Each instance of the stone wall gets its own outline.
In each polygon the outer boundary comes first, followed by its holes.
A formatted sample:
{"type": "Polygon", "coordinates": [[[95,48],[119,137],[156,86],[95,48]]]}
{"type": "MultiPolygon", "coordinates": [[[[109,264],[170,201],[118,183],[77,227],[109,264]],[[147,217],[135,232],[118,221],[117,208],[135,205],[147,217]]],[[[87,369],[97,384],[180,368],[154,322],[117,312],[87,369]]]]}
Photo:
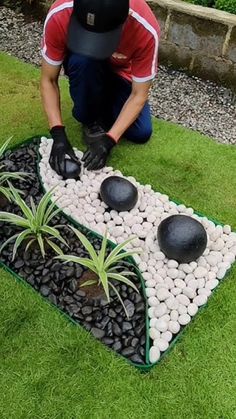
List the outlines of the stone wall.
{"type": "Polygon", "coordinates": [[[214,81],[232,88],[236,91],[236,15],[231,14],[217,10],[194,5],[178,0],[152,0],[148,2],[154,12],[160,23],[162,32],[160,44],[160,62],[174,68],[181,69],[200,77],[214,81]]]}

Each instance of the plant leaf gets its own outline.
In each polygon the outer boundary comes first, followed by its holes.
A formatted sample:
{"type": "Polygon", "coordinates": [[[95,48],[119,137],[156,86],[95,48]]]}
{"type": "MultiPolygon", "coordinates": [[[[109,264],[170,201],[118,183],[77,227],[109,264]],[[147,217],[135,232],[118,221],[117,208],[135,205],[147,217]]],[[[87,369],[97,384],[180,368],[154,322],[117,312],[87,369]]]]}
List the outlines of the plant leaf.
{"type": "Polygon", "coordinates": [[[0,148],[0,158],[2,157],[8,146],[13,137],[12,135],[10,138],[8,138],[0,148]]]}
{"type": "Polygon", "coordinates": [[[100,251],[98,255],[99,264],[98,269],[100,272],[103,268],[104,262],[106,249],[107,245],[107,229],[106,231],[102,241],[102,245],[100,251]]]}
{"type": "Polygon", "coordinates": [[[28,243],[25,249],[25,254],[27,252],[32,244],[36,239],[36,237],[35,237],[31,239],[28,243]]]}
{"type": "Polygon", "coordinates": [[[137,251],[126,251],[128,252],[123,252],[117,255],[112,258],[107,258],[104,264],[104,269],[108,269],[109,266],[119,261],[120,260],[124,259],[135,254],[137,254],[137,251]]]}
{"type": "Polygon", "coordinates": [[[22,242],[23,241],[25,240],[27,236],[31,234],[31,230],[29,229],[25,229],[27,230],[22,231],[18,236],[15,242],[13,249],[12,258],[12,262],[15,259],[16,253],[19,247],[22,242]]]}
{"type": "Polygon", "coordinates": [[[99,282],[95,280],[87,280],[86,282],[80,285],[80,287],[89,286],[95,284],[96,284],[99,282]]]}
{"type": "Polygon", "coordinates": [[[20,208],[28,221],[32,226],[34,218],[32,211],[27,205],[13,186],[11,184],[11,188],[10,189],[12,193],[14,200],[16,203],[20,208]]]}
{"type": "Polygon", "coordinates": [[[63,255],[63,253],[59,246],[56,244],[51,240],[47,238],[45,239],[46,241],[49,245],[55,252],[56,253],[59,255],[63,255]]]}
{"type": "Polygon", "coordinates": [[[55,258],[66,262],[70,262],[77,263],[84,266],[88,267],[89,269],[97,274],[98,274],[98,272],[92,260],[87,258],[81,258],[76,256],[70,255],[63,255],[61,256],[56,256],[55,258]]]}
{"type": "Polygon", "coordinates": [[[109,280],[110,279],[114,279],[120,282],[122,282],[131,287],[137,292],[139,293],[139,291],[135,285],[134,285],[132,281],[131,281],[127,278],[122,275],[113,273],[109,273],[107,275],[109,280]]]}
{"type": "Polygon", "coordinates": [[[70,227],[74,232],[81,242],[85,248],[88,252],[96,267],[98,270],[99,263],[98,256],[95,250],[89,241],[85,236],[84,234],[83,234],[77,229],[71,226],[70,227]]]}
{"type": "Polygon", "coordinates": [[[107,299],[108,303],[110,302],[109,287],[107,273],[103,270],[98,273],[100,280],[105,292],[107,299]]]}
{"type": "Polygon", "coordinates": [[[112,287],[112,288],[115,292],[118,297],[118,298],[122,305],[126,314],[128,320],[129,318],[129,316],[126,308],[120,295],[118,291],[113,284],[109,282],[109,286],[112,287]]]}
{"type": "Polygon", "coordinates": [[[28,220],[22,217],[15,214],[7,213],[9,212],[2,212],[4,211],[0,212],[0,221],[9,222],[7,223],[13,224],[17,226],[23,227],[27,228],[30,227],[30,224],[28,220]]]}
{"type": "Polygon", "coordinates": [[[36,236],[40,249],[41,253],[43,257],[44,258],[45,258],[45,254],[44,241],[41,234],[37,234],[37,238],[36,236]]]}
{"type": "Polygon", "coordinates": [[[106,263],[110,264],[110,259],[114,259],[112,258],[117,255],[125,246],[136,238],[136,236],[132,237],[134,238],[130,238],[126,240],[122,243],[121,243],[115,247],[112,251],[108,256],[106,260],[106,263]]]}
{"type": "Polygon", "coordinates": [[[16,233],[16,234],[12,236],[4,242],[0,248],[0,254],[4,248],[12,241],[16,238],[18,237],[19,233],[16,233]]]}

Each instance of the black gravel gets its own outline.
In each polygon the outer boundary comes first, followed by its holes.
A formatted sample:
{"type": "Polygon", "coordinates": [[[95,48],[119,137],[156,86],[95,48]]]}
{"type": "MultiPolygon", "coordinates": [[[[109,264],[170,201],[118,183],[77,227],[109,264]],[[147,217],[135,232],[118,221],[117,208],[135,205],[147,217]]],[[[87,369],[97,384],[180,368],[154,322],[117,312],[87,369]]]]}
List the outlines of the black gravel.
{"type": "MultiPolygon", "coordinates": [[[[153,115],[163,119],[177,123],[209,136],[219,142],[227,144],[236,144],[236,96],[231,90],[217,85],[209,81],[204,81],[196,77],[191,77],[183,72],[175,71],[163,66],[160,66],[158,77],[154,82],[150,98],[150,102],[153,115]]],[[[41,61],[40,47],[43,29],[43,22],[25,20],[23,15],[5,7],[0,7],[0,50],[4,51],[25,61],[39,66],[41,61]]]]}
{"type": "MultiPolygon", "coordinates": [[[[89,331],[93,336],[101,341],[107,346],[131,361],[140,364],[145,364],[146,335],[145,318],[145,310],[146,304],[139,281],[135,279],[140,294],[124,284],[116,284],[130,317],[127,318],[121,304],[112,291],[110,305],[104,296],[93,298],[87,296],[84,290],[79,288],[80,284],[80,279],[87,268],[72,263],[64,264],[54,258],[55,254],[49,247],[45,259],[43,259],[37,246],[32,247],[26,254],[23,245],[19,250],[15,260],[11,261],[13,244],[9,244],[2,252],[0,259],[3,263],[28,282],[33,288],[89,331]]],[[[31,145],[21,147],[15,151],[6,153],[3,162],[8,170],[26,171],[33,174],[32,178],[24,182],[20,181],[15,181],[14,185],[24,191],[27,203],[31,195],[37,203],[43,195],[40,183],[36,174],[37,148],[36,139],[31,145]]],[[[70,247],[69,253],[82,257],[88,256],[85,250],[72,231],[63,226],[61,233],[67,240],[70,247]]],[[[6,224],[0,223],[0,245],[19,230],[6,224]]],[[[86,229],[81,229],[96,249],[100,249],[101,240],[93,235],[86,229]]],[[[57,224],[68,225],[67,219],[60,215],[52,223],[57,224]]],[[[20,214],[19,210],[12,204],[7,204],[4,210],[20,214]]],[[[135,271],[134,267],[123,261],[120,265],[120,269],[135,271]]],[[[61,249],[67,254],[68,250],[65,246],[60,244],[61,249]]]]}

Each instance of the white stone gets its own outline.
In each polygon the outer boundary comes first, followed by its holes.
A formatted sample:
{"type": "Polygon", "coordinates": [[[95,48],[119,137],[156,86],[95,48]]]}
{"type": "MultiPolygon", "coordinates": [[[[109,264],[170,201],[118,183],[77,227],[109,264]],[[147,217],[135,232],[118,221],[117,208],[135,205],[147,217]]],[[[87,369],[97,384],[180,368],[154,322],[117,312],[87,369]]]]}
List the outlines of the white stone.
{"type": "Polygon", "coordinates": [[[150,349],[149,354],[149,359],[151,364],[155,363],[159,360],[160,356],[160,351],[158,347],[154,346],[153,345],[150,349]]]}
{"type": "Polygon", "coordinates": [[[182,289],[186,287],[186,285],[185,281],[182,280],[178,278],[174,280],[174,283],[176,287],[182,289]]]}
{"type": "Polygon", "coordinates": [[[190,304],[190,300],[189,299],[186,295],[180,294],[181,295],[177,295],[176,298],[180,304],[185,305],[183,306],[188,306],[190,304]]]}
{"type": "Polygon", "coordinates": [[[167,270],[167,274],[170,278],[175,279],[178,277],[178,270],[174,268],[171,268],[167,270]]]}
{"type": "Polygon", "coordinates": [[[160,338],[160,333],[156,328],[152,327],[149,329],[149,334],[150,338],[154,340],[160,338]]]}
{"type": "Polygon", "coordinates": [[[187,314],[183,314],[179,316],[178,321],[180,325],[187,325],[191,320],[191,319],[190,315],[186,313],[187,314]]]}
{"type": "Polygon", "coordinates": [[[195,275],[194,277],[193,273],[189,273],[191,274],[187,274],[185,278],[185,282],[188,286],[188,284],[191,280],[195,280],[195,275]]]}
{"type": "Polygon", "coordinates": [[[176,310],[171,310],[170,315],[170,319],[173,321],[177,321],[179,316],[179,312],[176,310]]]}
{"type": "Polygon", "coordinates": [[[179,315],[186,314],[187,312],[187,306],[183,305],[184,304],[179,304],[178,311],[179,315]]]}
{"type": "Polygon", "coordinates": [[[235,257],[234,253],[230,252],[227,252],[224,257],[224,259],[223,257],[224,262],[229,262],[230,264],[234,263],[235,259],[235,257]]]}
{"type": "Polygon", "coordinates": [[[168,327],[168,322],[165,321],[161,319],[157,319],[155,327],[157,327],[155,328],[161,332],[163,332],[167,331],[168,327]]]}
{"type": "Polygon", "coordinates": [[[177,295],[181,294],[182,290],[182,289],[175,287],[171,289],[171,293],[173,296],[177,296],[177,295]]]}
{"type": "Polygon", "coordinates": [[[157,307],[159,303],[159,300],[154,296],[148,298],[148,302],[149,306],[153,307],[157,307]]]}
{"type": "Polygon", "coordinates": [[[172,336],[173,336],[171,332],[167,330],[166,332],[161,333],[161,338],[166,341],[169,342],[172,340],[172,336]]]}
{"type": "Polygon", "coordinates": [[[148,314],[149,318],[156,318],[155,314],[155,310],[156,306],[152,306],[148,308],[148,314]]]}
{"type": "Polygon", "coordinates": [[[152,318],[150,318],[149,324],[150,328],[155,328],[155,324],[157,319],[154,317],[152,318]]]}
{"type": "Polygon", "coordinates": [[[195,272],[193,272],[196,279],[204,277],[207,273],[207,269],[203,267],[198,267],[193,271],[195,272]]]}
{"type": "Polygon", "coordinates": [[[155,252],[155,256],[157,260],[164,260],[165,258],[165,256],[163,252],[155,252]]]}
{"type": "Polygon", "coordinates": [[[223,232],[228,235],[231,233],[231,227],[228,225],[224,225],[223,228],[223,232]]]}
{"type": "Polygon", "coordinates": [[[179,269],[186,273],[187,274],[191,273],[193,270],[193,268],[188,264],[180,264],[179,267],[179,269]]]}
{"type": "Polygon", "coordinates": [[[156,290],[156,295],[159,301],[163,301],[167,299],[170,295],[170,292],[165,288],[160,288],[156,290]]]}
{"type": "Polygon", "coordinates": [[[206,259],[209,264],[209,265],[214,266],[216,266],[218,261],[217,257],[213,255],[209,254],[210,255],[206,256],[206,259]]]}
{"type": "Polygon", "coordinates": [[[165,302],[167,307],[169,308],[167,309],[173,310],[177,310],[179,305],[179,303],[177,299],[172,295],[168,298],[167,298],[165,302]]]}
{"type": "Polygon", "coordinates": [[[182,292],[183,292],[183,294],[187,296],[189,299],[193,299],[196,295],[196,291],[193,288],[187,287],[185,288],[184,288],[182,292]]]}
{"type": "Polygon", "coordinates": [[[169,260],[168,260],[167,264],[168,268],[178,268],[178,264],[179,266],[178,262],[172,259],[171,259],[169,260]]]}
{"type": "Polygon", "coordinates": [[[205,287],[207,288],[205,289],[209,289],[212,290],[218,286],[219,282],[219,280],[216,279],[212,280],[206,281],[205,287]]]}
{"type": "Polygon", "coordinates": [[[200,278],[196,281],[198,281],[198,287],[196,288],[203,288],[205,285],[205,279],[204,278],[200,278]]]}
{"type": "Polygon", "coordinates": [[[166,277],[164,281],[164,282],[167,286],[169,290],[170,289],[174,287],[174,282],[171,278],[167,277],[166,277]]]}
{"type": "Polygon", "coordinates": [[[205,295],[198,295],[198,296],[194,298],[193,303],[194,303],[198,306],[200,306],[204,305],[207,301],[207,296],[205,295]]]}
{"type": "Polygon", "coordinates": [[[220,268],[217,273],[216,276],[216,278],[220,280],[223,279],[226,274],[226,269],[222,268],[220,268]]]}
{"type": "Polygon", "coordinates": [[[198,286],[198,280],[194,279],[191,280],[187,282],[189,283],[187,284],[189,288],[193,288],[191,289],[196,290],[198,286]]]}
{"type": "Polygon", "coordinates": [[[176,321],[170,321],[168,325],[168,329],[171,333],[176,334],[179,332],[180,328],[180,326],[178,322],[176,321]]]}
{"type": "Polygon", "coordinates": [[[211,295],[211,290],[206,288],[202,288],[198,290],[198,294],[200,295],[204,295],[208,297],[211,295]]]}
{"type": "Polygon", "coordinates": [[[151,297],[156,295],[156,291],[155,288],[146,288],[145,291],[146,291],[146,295],[147,297],[151,297]]]}
{"type": "Polygon", "coordinates": [[[167,313],[167,307],[165,303],[161,303],[156,307],[155,311],[155,315],[157,318],[161,317],[165,314],[167,313]]]}
{"type": "Polygon", "coordinates": [[[198,311],[198,307],[197,304],[193,303],[190,303],[188,307],[187,308],[188,314],[193,317],[197,312],[198,311]]]}
{"type": "Polygon", "coordinates": [[[155,339],[154,342],[154,346],[158,348],[161,352],[163,352],[169,347],[169,343],[165,340],[161,338],[157,338],[159,339],[155,339]]]}
{"type": "Polygon", "coordinates": [[[146,287],[151,288],[155,287],[156,283],[157,282],[153,279],[150,279],[145,282],[146,287]]]}

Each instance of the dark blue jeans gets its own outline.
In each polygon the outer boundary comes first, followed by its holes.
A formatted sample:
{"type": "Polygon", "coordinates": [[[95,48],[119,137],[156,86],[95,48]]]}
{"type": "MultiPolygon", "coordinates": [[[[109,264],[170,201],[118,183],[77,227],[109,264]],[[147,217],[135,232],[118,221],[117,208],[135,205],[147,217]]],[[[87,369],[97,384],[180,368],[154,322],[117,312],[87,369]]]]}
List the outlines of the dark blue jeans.
{"type": "MultiPolygon", "coordinates": [[[[130,95],[132,87],[130,82],[117,75],[113,72],[109,63],[107,60],[97,60],[77,54],[68,54],[64,64],[65,72],[69,79],[70,94],[74,104],[72,115],[80,122],[86,125],[97,121],[107,130],[109,130],[117,118],[124,104],[130,95]]],[[[147,102],[136,120],[127,130],[124,135],[125,138],[136,143],[144,143],[148,141],[152,133],[152,126],[150,108],[147,102]]]]}

